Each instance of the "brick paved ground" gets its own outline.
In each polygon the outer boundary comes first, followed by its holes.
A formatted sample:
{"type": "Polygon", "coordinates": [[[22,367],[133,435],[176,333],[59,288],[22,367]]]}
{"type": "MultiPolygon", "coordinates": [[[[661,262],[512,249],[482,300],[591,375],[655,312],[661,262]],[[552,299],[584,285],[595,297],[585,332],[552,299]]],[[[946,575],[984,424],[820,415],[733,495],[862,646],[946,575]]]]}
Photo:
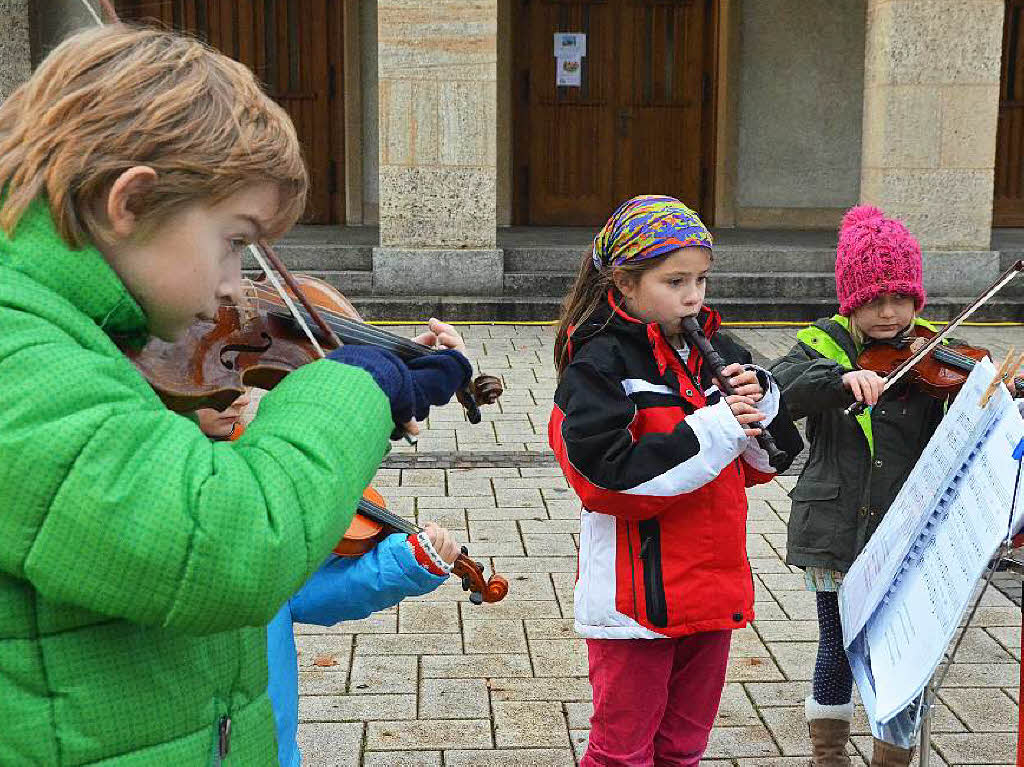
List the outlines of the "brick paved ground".
{"type": "MultiPolygon", "coordinates": [[[[398,446],[375,481],[393,510],[422,524],[433,519],[449,528],[470,547],[470,554],[507,577],[512,591],[502,604],[470,605],[455,583],[362,621],[329,628],[298,626],[301,675],[300,740],[308,765],[548,766],[576,764],[585,747],[590,709],[584,643],[572,633],[572,591],[578,542],[578,504],[547,452],[546,425],[554,379],[550,360],[553,328],[475,325],[462,328],[478,370],[502,376],[507,389],[498,407],[487,408],[483,423],[470,427],[456,404],[435,411],[417,447],[398,446]]],[[[813,597],[804,591],[802,577],[784,564],[788,492],[796,478],[787,476],[751,491],[747,546],[755,574],[757,619],[753,627],[734,633],[727,685],[706,765],[806,765],[808,749],[802,706],[814,662],[816,627],[813,597]]],[[[933,765],[1010,765],[1014,757],[1020,633],[1020,611],[1003,592],[990,590],[945,685],[935,720],[933,765]]],[[[772,359],[788,349],[794,330],[739,329],[734,332],[762,359],[772,359]]],[[[1024,328],[970,328],[959,335],[1002,354],[1011,343],[1024,349],[1024,328]]],[[[870,756],[870,732],[861,714],[855,722],[854,744],[860,756],[870,756]]],[[[1020,603],[1019,581],[1005,577],[1003,588],[1020,603]]]]}

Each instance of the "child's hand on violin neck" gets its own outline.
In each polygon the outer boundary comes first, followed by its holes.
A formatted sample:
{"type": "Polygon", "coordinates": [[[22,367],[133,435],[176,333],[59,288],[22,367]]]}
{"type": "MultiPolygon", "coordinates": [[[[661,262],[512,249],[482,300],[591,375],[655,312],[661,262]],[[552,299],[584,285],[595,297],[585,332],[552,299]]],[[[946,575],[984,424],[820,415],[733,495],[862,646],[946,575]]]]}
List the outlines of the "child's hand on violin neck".
{"type": "Polygon", "coordinates": [[[438,346],[466,353],[466,345],[464,340],[454,327],[435,318],[430,318],[428,322],[429,330],[415,337],[413,341],[433,348],[438,346]]]}
{"type": "Polygon", "coordinates": [[[842,380],[843,386],[853,394],[857,401],[870,406],[876,405],[885,385],[885,380],[872,370],[854,370],[843,375],[842,380]]]}
{"type": "Polygon", "coordinates": [[[468,360],[459,351],[445,350],[436,352],[404,362],[396,355],[384,349],[368,346],[344,345],[330,352],[327,358],[346,364],[362,368],[368,372],[390,401],[394,424],[403,426],[407,432],[414,435],[419,432],[418,422],[426,419],[430,407],[447,403],[458,389],[466,384],[473,371],[468,360]]]}
{"type": "Polygon", "coordinates": [[[424,530],[425,534],[437,553],[446,563],[451,564],[455,561],[460,551],[460,546],[449,531],[431,522],[425,525],[424,530]]]}

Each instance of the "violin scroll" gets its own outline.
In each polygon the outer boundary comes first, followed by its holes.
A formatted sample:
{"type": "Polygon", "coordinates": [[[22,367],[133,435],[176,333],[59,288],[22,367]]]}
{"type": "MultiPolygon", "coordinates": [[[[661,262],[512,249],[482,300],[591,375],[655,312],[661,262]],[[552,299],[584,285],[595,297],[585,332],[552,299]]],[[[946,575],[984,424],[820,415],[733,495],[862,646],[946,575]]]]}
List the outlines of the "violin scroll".
{"type": "Polygon", "coordinates": [[[478,405],[490,405],[497,401],[503,392],[503,386],[498,378],[490,375],[480,375],[463,389],[456,392],[456,397],[466,410],[467,419],[474,425],[481,421],[481,414],[478,405]]]}
{"type": "Polygon", "coordinates": [[[507,595],[509,586],[507,580],[501,576],[494,574],[485,581],[483,575],[483,565],[468,557],[468,549],[464,546],[452,566],[452,573],[462,578],[462,590],[470,592],[470,600],[473,604],[492,603],[500,601],[507,595]]]}
{"type": "Polygon", "coordinates": [[[474,398],[479,404],[486,405],[494,404],[500,397],[503,392],[503,386],[501,382],[497,377],[488,375],[480,375],[473,381],[471,386],[474,398]]]}

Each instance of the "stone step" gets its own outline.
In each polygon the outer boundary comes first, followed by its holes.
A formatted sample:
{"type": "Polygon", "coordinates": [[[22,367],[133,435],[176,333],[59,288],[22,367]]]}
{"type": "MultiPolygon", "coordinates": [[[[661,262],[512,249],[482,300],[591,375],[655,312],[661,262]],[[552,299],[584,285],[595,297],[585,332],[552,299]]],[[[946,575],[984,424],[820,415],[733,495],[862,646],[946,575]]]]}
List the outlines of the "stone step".
{"type": "MultiPolygon", "coordinates": [[[[715,246],[713,272],[745,272],[755,269],[771,272],[789,272],[834,273],[835,249],[815,248],[793,248],[746,246],[715,246]]],[[[505,249],[504,263],[506,272],[577,272],[586,249],[559,247],[513,247],[505,249]]]]}
{"type": "MultiPolygon", "coordinates": [[[[789,298],[817,298],[830,301],[834,291],[834,276],[828,275],[794,273],[772,274],[750,273],[722,273],[712,275],[711,290],[714,299],[735,298],[756,300],[760,297],[789,298]]],[[[539,272],[535,273],[505,273],[504,278],[504,296],[515,299],[550,298],[561,301],[572,285],[575,275],[563,272],[539,272]]],[[[303,269],[297,266],[295,270],[320,278],[337,288],[347,296],[373,296],[372,272],[365,270],[335,270],[303,269]]],[[[257,276],[260,272],[247,269],[246,276],[257,276]]]]}
{"type": "MultiPolygon", "coordinates": [[[[1024,296],[1024,273],[1021,273],[1003,288],[998,295],[1007,297],[1016,296],[1024,296]]],[[[1024,251],[1014,250],[1000,251],[1000,269],[1004,271],[1014,264],[1015,261],[1024,259],[1024,251]]]]}
{"type": "MultiPolygon", "coordinates": [[[[335,287],[347,297],[372,294],[372,271],[366,270],[348,270],[328,271],[295,267],[288,263],[289,270],[306,274],[321,279],[335,287]]],[[[258,277],[262,272],[257,270],[247,269],[242,272],[245,277],[258,277]]]]}
{"type": "MultiPolygon", "coordinates": [[[[823,249],[787,249],[724,247],[715,250],[714,272],[742,272],[756,269],[771,272],[793,272],[832,273],[835,258],[834,251],[823,249]]],[[[290,269],[297,271],[322,270],[330,271],[349,270],[372,270],[372,245],[342,245],[327,243],[296,243],[284,241],[274,247],[290,269]]],[[[524,248],[507,248],[504,252],[504,267],[507,272],[577,272],[582,256],[582,250],[559,247],[528,247],[524,248]]],[[[243,264],[248,270],[256,267],[255,261],[247,254],[243,264]]]]}
{"type": "MultiPolygon", "coordinates": [[[[372,271],[372,253],[373,245],[342,245],[327,243],[292,242],[284,240],[273,247],[289,270],[301,272],[318,271],[372,271]]],[[[243,262],[243,269],[254,269],[258,266],[253,258],[246,252],[243,262]]]]}
{"type": "MultiPolygon", "coordinates": [[[[358,295],[353,297],[353,302],[366,320],[382,320],[420,322],[432,316],[455,322],[527,322],[556,320],[560,313],[561,297],[509,297],[447,296],[392,297],[358,295]]],[[[836,312],[835,300],[818,298],[778,299],[721,298],[711,303],[729,322],[759,322],[782,321],[807,322],[836,312]]],[[[997,297],[984,304],[971,318],[977,321],[1024,321],[1024,303],[1017,300],[997,297]]],[[[928,319],[942,321],[954,317],[973,297],[938,298],[930,302],[924,313],[928,319]]]]}
{"type": "MultiPolygon", "coordinates": [[[[433,316],[448,317],[460,321],[531,321],[556,319],[573,274],[505,274],[505,296],[381,296],[373,294],[372,272],[360,270],[312,271],[306,272],[335,286],[371,319],[399,320],[433,316]],[[538,292],[542,288],[553,293],[538,292]]],[[[711,304],[720,308],[726,318],[737,321],[778,320],[808,321],[835,312],[834,284],[832,275],[806,275],[719,274],[713,279],[711,304]]],[[[980,308],[972,318],[984,321],[1024,321],[1024,303],[1017,294],[1009,293],[1013,281],[998,295],[980,308]]],[[[923,313],[929,319],[944,320],[952,317],[975,298],[971,297],[931,297],[923,313]]],[[[1018,290],[1024,283],[1023,274],[1016,283],[1018,290]]],[[[249,271],[246,276],[255,276],[256,272],[249,271]]]]}
{"type": "Polygon", "coordinates": [[[537,297],[526,300],[506,297],[454,296],[423,296],[405,297],[365,296],[353,296],[352,302],[365,320],[407,321],[416,325],[432,317],[454,322],[531,322],[558,319],[562,299],[551,297],[537,297]]]}
{"type": "MultiPolygon", "coordinates": [[[[810,279],[813,286],[806,295],[831,296],[833,289],[834,250],[820,248],[794,248],[724,245],[716,247],[712,289],[718,297],[752,297],[750,291],[736,286],[743,283],[737,275],[750,275],[767,280],[767,286],[796,273],[799,279],[785,284],[780,296],[803,295],[797,286],[810,279]],[[824,285],[824,293],[817,289],[824,285]],[[759,271],[750,271],[755,265],[759,271]]],[[[347,287],[354,296],[370,293],[373,244],[342,244],[312,241],[308,237],[297,241],[284,240],[275,248],[292,271],[336,275],[334,284],[347,287]]],[[[547,296],[564,295],[574,279],[581,257],[581,250],[561,247],[512,247],[505,250],[505,295],[534,295],[547,296]]],[[[1000,295],[1006,297],[1024,297],[1024,274],[1003,288],[1000,295]]],[[[1024,250],[1002,250],[1000,254],[1000,269],[1006,269],[1017,259],[1024,259],[1024,250]]],[[[247,271],[256,269],[256,263],[247,255],[242,264],[247,271]]],[[[766,289],[752,295],[769,295],[766,289]]]]}
{"type": "MultiPolygon", "coordinates": [[[[835,295],[835,282],[833,273],[777,272],[712,272],[709,282],[709,293],[714,299],[725,298],[744,298],[753,299],[760,297],[793,298],[813,297],[828,299],[835,295]]],[[[504,292],[506,296],[564,296],[575,280],[575,273],[563,272],[505,272],[504,277],[504,292]]]]}

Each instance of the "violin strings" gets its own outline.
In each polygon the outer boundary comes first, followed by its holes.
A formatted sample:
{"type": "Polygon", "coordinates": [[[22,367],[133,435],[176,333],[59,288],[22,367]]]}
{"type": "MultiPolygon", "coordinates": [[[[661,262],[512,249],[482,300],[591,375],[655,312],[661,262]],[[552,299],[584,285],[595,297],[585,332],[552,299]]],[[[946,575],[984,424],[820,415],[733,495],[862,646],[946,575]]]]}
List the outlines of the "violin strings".
{"type": "MultiPolygon", "coordinates": [[[[320,313],[335,331],[342,331],[350,338],[352,343],[379,344],[386,343],[413,356],[422,356],[433,351],[430,347],[403,338],[394,334],[376,329],[338,313],[327,309],[321,309],[320,313]]],[[[270,289],[256,285],[257,296],[269,296],[277,300],[277,295],[270,289]]],[[[310,319],[308,312],[302,307],[297,309],[306,321],[310,319]]],[[[289,316],[284,312],[277,312],[284,316],[289,316]]]]}
{"type": "Polygon", "coordinates": [[[964,366],[968,369],[972,369],[976,362],[973,358],[967,356],[953,350],[945,349],[940,347],[935,350],[935,355],[937,359],[954,364],[959,364],[964,366]]]}
{"type": "Polygon", "coordinates": [[[327,356],[311,331],[304,317],[299,314],[298,308],[292,299],[284,289],[276,275],[270,268],[256,244],[249,244],[248,249],[273,285],[277,293],[284,302],[292,315],[297,321],[304,333],[310,341],[320,358],[327,356]]]}
{"type": "MultiPolygon", "coordinates": [[[[405,340],[400,337],[382,330],[372,329],[360,322],[352,319],[342,314],[326,308],[320,308],[320,314],[331,317],[343,326],[350,324],[354,325],[360,328],[367,328],[371,333],[386,336],[400,341],[405,340]]],[[[264,286],[255,285],[256,292],[262,292],[276,299],[277,297],[275,293],[264,286]]],[[[412,344],[415,346],[422,346],[418,344],[412,344]]],[[[423,346],[424,350],[430,348],[423,346]]]]}
{"type": "Polygon", "coordinates": [[[368,500],[365,498],[361,498],[358,504],[358,509],[365,512],[369,515],[381,522],[388,524],[403,532],[414,534],[421,532],[421,528],[408,521],[394,514],[385,508],[368,500]]]}

